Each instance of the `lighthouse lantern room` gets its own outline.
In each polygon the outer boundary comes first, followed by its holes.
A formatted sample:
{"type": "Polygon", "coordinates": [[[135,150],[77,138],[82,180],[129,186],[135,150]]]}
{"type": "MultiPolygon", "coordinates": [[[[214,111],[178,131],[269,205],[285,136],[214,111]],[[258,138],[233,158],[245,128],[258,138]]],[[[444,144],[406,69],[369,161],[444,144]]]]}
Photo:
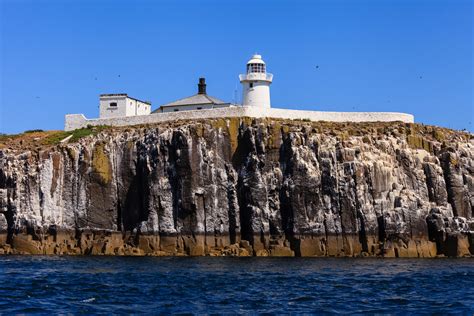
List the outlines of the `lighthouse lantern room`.
{"type": "Polygon", "coordinates": [[[266,64],[262,59],[261,55],[255,54],[247,63],[247,73],[239,75],[240,82],[242,83],[243,93],[243,98],[242,102],[244,106],[253,106],[266,108],[270,108],[270,84],[272,83],[273,75],[266,72],[266,64]]]}

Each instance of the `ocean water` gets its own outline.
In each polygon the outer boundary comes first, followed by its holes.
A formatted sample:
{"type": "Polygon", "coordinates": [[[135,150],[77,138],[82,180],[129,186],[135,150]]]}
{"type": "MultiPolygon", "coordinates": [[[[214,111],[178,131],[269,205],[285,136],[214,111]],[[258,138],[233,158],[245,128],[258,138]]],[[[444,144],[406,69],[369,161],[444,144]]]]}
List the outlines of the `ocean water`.
{"type": "Polygon", "coordinates": [[[159,314],[180,313],[190,314],[319,313],[373,314],[378,313],[405,314],[424,313],[474,315],[474,259],[355,259],[321,258],[212,258],[97,257],[19,256],[0,256],[0,310],[2,314],[33,313],[41,314],[58,313],[108,314],[113,313],[159,314]]]}

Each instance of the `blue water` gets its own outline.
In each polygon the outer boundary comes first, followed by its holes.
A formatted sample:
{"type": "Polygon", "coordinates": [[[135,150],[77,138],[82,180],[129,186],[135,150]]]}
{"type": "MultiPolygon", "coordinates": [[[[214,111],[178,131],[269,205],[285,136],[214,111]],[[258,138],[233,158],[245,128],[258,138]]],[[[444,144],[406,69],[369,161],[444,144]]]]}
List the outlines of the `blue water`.
{"type": "Polygon", "coordinates": [[[427,313],[472,315],[474,311],[474,259],[373,259],[269,258],[208,258],[96,257],[0,256],[0,311],[5,314],[18,313],[84,313],[88,314],[133,313],[195,313],[199,314],[216,313],[348,313],[352,314],[373,313],[427,313]]]}

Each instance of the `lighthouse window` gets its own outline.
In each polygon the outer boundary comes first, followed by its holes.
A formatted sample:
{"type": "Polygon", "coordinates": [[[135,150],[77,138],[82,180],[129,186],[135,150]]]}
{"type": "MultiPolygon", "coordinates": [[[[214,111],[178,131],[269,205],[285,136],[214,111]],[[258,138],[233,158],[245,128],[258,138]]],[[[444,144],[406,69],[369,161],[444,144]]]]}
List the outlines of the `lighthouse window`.
{"type": "Polygon", "coordinates": [[[263,64],[249,64],[247,68],[248,73],[265,73],[265,65],[263,64]]]}
{"type": "Polygon", "coordinates": [[[253,88],[253,83],[251,83],[253,82],[249,83],[249,87],[252,88],[253,88]]]}
{"type": "Polygon", "coordinates": [[[116,102],[112,102],[108,105],[111,107],[117,107],[117,103],[116,102]]]}

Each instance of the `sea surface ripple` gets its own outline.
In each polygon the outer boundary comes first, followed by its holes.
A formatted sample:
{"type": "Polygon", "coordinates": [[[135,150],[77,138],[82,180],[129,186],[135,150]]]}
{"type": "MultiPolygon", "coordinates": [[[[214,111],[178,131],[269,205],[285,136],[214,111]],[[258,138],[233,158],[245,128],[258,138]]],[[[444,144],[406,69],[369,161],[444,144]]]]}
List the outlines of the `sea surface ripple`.
{"type": "Polygon", "coordinates": [[[282,313],[303,314],[377,314],[381,313],[398,314],[445,314],[474,315],[474,259],[351,259],[329,258],[201,258],[112,257],[7,256],[0,256],[0,313],[5,314],[35,313],[39,314],[62,313],[108,314],[112,313],[125,314],[167,314],[171,313],[200,314],[252,314],[257,313],[278,314],[282,313]]]}

